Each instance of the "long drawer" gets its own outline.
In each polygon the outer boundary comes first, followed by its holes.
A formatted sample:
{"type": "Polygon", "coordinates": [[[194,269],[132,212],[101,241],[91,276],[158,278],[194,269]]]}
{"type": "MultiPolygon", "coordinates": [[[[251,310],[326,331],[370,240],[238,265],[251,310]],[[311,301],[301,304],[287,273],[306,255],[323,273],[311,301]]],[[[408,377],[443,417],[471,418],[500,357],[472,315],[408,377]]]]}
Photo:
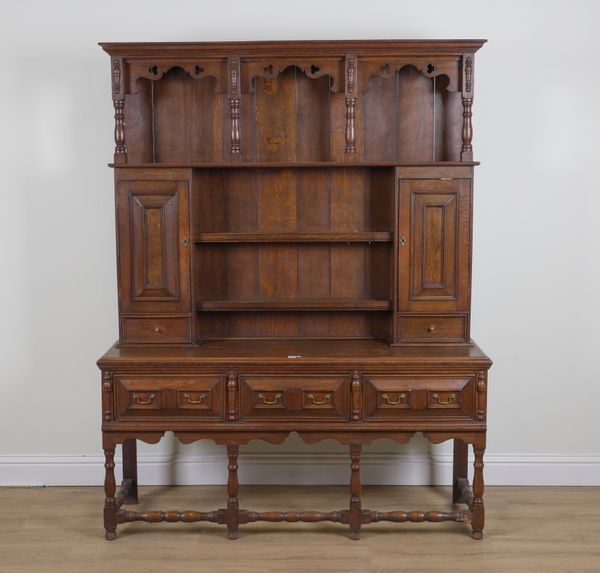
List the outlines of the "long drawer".
{"type": "Polygon", "coordinates": [[[175,377],[163,376],[132,376],[115,376],[115,414],[117,419],[159,417],[171,416],[197,418],[209,418],[217,420],[223,420],[225,415],[225,376],[214,375],[180,376],[175,377]]]}
{"type": "Polygon", "coordinates": [[[461,417],[473,419],[476,409],[476,389],[474,376],[440,377],[431,376],[385,375],[371,376],[367,374],[364,377],[364,396],[363,411],[365,420],[394,420],[416,418],[447,417],[461,417]]]}
{"type": "Polygon", "coordinates": [[[240,407],[242,419],[301,420],[319,419],[324,420],[348,420],[348,376],[307,375],[291,376],[263,375],[240,375],[240,407]]]}

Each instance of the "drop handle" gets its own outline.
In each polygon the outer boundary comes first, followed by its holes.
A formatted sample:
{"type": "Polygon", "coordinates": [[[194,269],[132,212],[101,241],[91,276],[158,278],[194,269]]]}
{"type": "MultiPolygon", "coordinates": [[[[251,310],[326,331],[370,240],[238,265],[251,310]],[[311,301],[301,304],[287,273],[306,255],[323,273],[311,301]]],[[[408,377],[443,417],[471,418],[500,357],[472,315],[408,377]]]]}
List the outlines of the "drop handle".
{"type": "Polygon", "coordinates": [[[133,397],[138,404],[141,405],[148,405],[152,403],[156,396],[156,394],[152,393],[148,395],[147,394],[147,398],[143,398],[140,394],[137,393],[133,393],[133,397]]]}
{"type": "Polygon", "coordinates": [[[438,404],[443,405],[448,405],[455,404],[456,402],[456,396],[453,392],[448,396],[448,400],[445,401],[441,399],[440,395],[438,393],[434,393],[432,396],[433,400],[437,401],[438,404]]]}
{"type": "Polygon", "coordinates": [[[206,393],[200,393],[198,397],[198,399],[193,399],[191,394],[187,392],[183,394],[183,396],[187,401],[188,403],[193,404],[200,404],[204,401],[206,397],[206,393]]]}
{"type": "Polygon", "coordinates": [[[331,400],[331,394],[325,394],[322,399],[318,399],[313,393],[308,393],[307,398],[311,400],[314,405],[323,405],[327,403],[331,400]]]}
{"type": "Polygon", "coordinates": [[[262,402],[266,405],[276,405],[282,396],[281,392],[275,394],[273,399],[268,399],[266,395],[263,393],[258,393],[258,398],[262,400],[262,402]]]}
{"type": "Polygon", "coordinates": [[[383,396],[382,397],[388,405],[398,405],[403,403],[403,402],[406,398],[406,394],[404,393],[400,393],[398,394],[396,399],[394,400],[386,393],[381,395],[383,396]]]}

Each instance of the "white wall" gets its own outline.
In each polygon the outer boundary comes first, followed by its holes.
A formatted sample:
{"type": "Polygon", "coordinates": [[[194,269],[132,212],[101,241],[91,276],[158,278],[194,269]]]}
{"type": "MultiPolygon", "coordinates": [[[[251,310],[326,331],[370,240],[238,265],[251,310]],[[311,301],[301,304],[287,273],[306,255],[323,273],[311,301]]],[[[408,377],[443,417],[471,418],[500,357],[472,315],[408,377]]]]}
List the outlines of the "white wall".
{"type": "MultiPolygon", "coordinates": [[[[594,29],[600,18],[600,3],[591,0],[482,2],[462,0],[377,1],[168,1],[36,1],[6,2],[0,24],[0,134],[1,180],[0,239],[2,258],[0,288],[0,483],[47,483],[100,481],[100,391],[96,359],[117,337],[115,254],[112,174],[106,163],[112,159],[113,127],[108,56],[95,44],[99,41],[185,41],[279,39],[423,38],[489,38],[477,57],[474,115],[476,159],[481,160],[476,185],[472,337],[496,360],[490,377],[488,458],[493,482],[600,483],[600,450],[597,408],[600,403],[600,376],[593,362],[600,352],[600,223],[600,186],[596,176],[600,134],[600,43],[594,29]],[[94,470],[84,479],[84,454],[94,470]],[[66,479],[65,464],[74,470],[66,479]]],[[[157,452],[162,464],[177,450],[196,460],[219,459],[221,449],[204,442],[184,448],[167,440],[157,447],[141,446],[143,452],[157,452]]],[[[377,442],[369,450],[376,461],[378,452],[404,452],[405,458],[391,457],[387,471],[392,482],[400,459],[421,460],[428,445],[417,440],[407,447],[377,442]]],[[[245,448],[263,462],[284,451],[315,452],[343,452],[330,442],[309,449],[293,439],[282,449],[259,444],[245,448]]],[[[447,444],[436,448],[439,460],[449,451],[447,444]]]]}

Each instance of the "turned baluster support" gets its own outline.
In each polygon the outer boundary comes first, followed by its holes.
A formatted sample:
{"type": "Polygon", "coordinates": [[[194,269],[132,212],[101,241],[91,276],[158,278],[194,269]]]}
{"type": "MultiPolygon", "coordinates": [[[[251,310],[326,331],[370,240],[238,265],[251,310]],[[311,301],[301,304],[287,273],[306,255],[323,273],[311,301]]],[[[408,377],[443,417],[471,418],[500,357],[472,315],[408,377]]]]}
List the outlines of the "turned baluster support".
{"type": "Polygon", "coordinates": [[[114,134],[115,145],[114,158],[114,163],[127,163],[127,155],[125,143],[125,132],[124,109],[125,100],[124,77],[124,67],[123,58],[116,56],[111,57],[112,73],[112,95],[114,110],[114,117],[115,121],[114,134]]]}
{"type": "Polygon", "coordinates": [[[351,466],[351,472],[350,491],[351,495],[350,502],[349,520],[350,532],[350,538],[357,541],[360,537],[361,517],[361,496],[360,466],[361,444],[350,444],[351,466]]]}
{"type": "Polygon", "coordinates": [[[483,498],[484,490],[483,470],[484,466],[483,458],[485,449],[485,437],[477,440],[473,445],[474,457],[473,495],[472,506],[472,537],[476,540],[481,540],[483,536],[484,521],[485,515],[483,498]]]}
{"type": "Polygon", "coordinates": [[[115,447],[114,443],[109,439],[104,436],[103,443],[103,447],[105,459],[105,479],[104,484],[105,498],[104,511],[103,518],[104,516],[105,539],[110,541],[116,539],[116,516],[117,506],[115,497],[116,491],[116,487],[115,474],[114,470],[115,466],[114,461],[115,447]]]}
{"type": "Polygon", "coordinates": [[[461,161],[473,161],[473,156],[472,139],[473,139],[472,116],[473,92],[473,54],[463,54],[462,94],[463,111],[462,134],[462,138],[461,161]]]}
{"type": "Polygon", "coordinates": [[[352,55],[346,55],[345,60],[345,94],[346,116],[345,141],[345,153],[356,153],[356,113],[357,91],[357,58],[352,55]]]}
{"type": "Polygon", "coordinates": [[[238,494],[239,490],[239,484],[237,472],[238,470],[238,464],[237,462],[239,450],[239,445],[235,444],[227,444],[228,466],[228,477],[227,488],[228,498],[226,519],[229,539],[237,539],[238,535],[238,528],[240,519],[238,494]]]}
{"type": "Polygon", "coordinates": [[[231,147],[230,151],[234,160],[241,160],[241,151],[240,116],[241,93],[240,82],[240,58],[233,56],[228,58],[228,96],[230,107],[231,131],[231,147]]]}

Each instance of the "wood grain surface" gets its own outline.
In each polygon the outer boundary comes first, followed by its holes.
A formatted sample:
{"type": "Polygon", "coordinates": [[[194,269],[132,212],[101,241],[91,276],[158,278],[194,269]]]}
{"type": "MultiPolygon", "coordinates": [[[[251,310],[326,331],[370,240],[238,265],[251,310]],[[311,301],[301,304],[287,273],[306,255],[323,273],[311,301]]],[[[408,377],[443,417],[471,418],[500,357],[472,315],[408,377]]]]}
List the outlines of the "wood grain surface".
{"type": "MultiPolygon", "coordinates": [[[[5,573],[93,573],[117,568],[133,572],[202,572],[255,573],[267,571],[305,572],[316,569],[342,573],[433,572],[528,572],[542,570],[546,573],[597,572],[600,561],[600,522],[595,518],[600,501],[600,488],[490,487],[486,489],[486,536],[482,542],[474,543],[467,534],[470,526],[453,523],[377,523],[363,529],[360,542],[352,542],[347,536],[347,526],[336,523],[253,523],[240,526],[239,539],[232,543],[223,534],[223,526],[216,524],[131,523],[120,526],[117,541],[105,543],[99,508],[104,494],[100,487],[55,487],[51,488],[0,488],[0,502],[3,508],[3,518],[0,522],[0,572],[5,573]]],[[[280,509],[305,511],[320,507],[333,509],[347,504],[347,488],[342,486],[242,486],[239,493],[240,507],[256,511],[280,509]]],[[[222,486],[141,487],[139,512],[159,507],[203,511],[213,507],[227,507],[226,493],[222,486]]],[[[363,506],[376,510],[388,508],[450,510],[450,488],[402,487],[366,487],[362,490],[363,506]]]]}

